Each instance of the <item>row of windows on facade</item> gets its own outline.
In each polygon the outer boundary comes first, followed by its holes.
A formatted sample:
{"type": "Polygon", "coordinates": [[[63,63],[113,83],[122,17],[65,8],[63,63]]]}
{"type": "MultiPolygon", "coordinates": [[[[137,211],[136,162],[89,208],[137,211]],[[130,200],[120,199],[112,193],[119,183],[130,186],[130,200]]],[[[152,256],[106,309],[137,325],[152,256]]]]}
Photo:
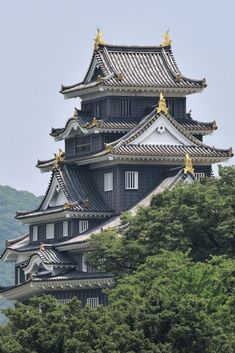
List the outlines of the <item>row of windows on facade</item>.
{"type": "MultiPolygon", "coordinates": [[[[133,116],[133,110],[132,106],[133,104],[132,99],[128,98],[123,98],[119,100],[118,112],[119,112],[120,117],[129,117],[133,116]]],[[[83,105],[83,109],[87,111],[91,111],[97,118],[101,118],[104,113],[104,103],[103,101],[99,101],[97,102],[86,103],[83,105]]],[[[168,109],[170,113],[170,114],[174,116],[175,108],[175,101],[172,99],[167,98],[166,101],[168,109]]],[[[156,104],[157,106],[157,102],[156,100],[156,104]]]]}
{"type": "MultiPolygon", "coordinates": [[[[86,303],[91,309],[93,309],[99,305],[99,297],[90,297],[92,298],[87,298],[86,303]]],[[[69,303],[72,299],[57,299],[57,301],[61,304],[65,304],[69,303]]]]}
{"type": "MultiPolygon", "coordinates": [[[[137,190],[138,188],[138,171],[126,171],[125,174],[125,189],[130,190],[137,190]]],[[[112,191],[113,189],[113,172],[107,172],[109,173],[104,173],[104,191],[112,191]]]]}
{"type": "MultiPolygon", "coordinates": [[[[138,188],[139,181],[138,178],[138,172],[136,171],[126,171],[125,174],[125,189],[130,190],[137,190],[138,188]]],[[[109,173],[104,173],[104,191],[112,191],[113,189],[113,172],[107,172],[109,173]]],[[[195,173],[194,175],[196,180],[198,181],[205,177],[205,173],[195,173]]]]}
{"type": "MultiPolygon", "coordinates": [[[[63,222],[59,222],[52,224],[44,224],[36,226],[31,226],[30,229],[30,236],[33,242],[34,241],[43,241],[49,239],[60,239],[64,237],[68,237],[72,235],[72,222],[70,221],[67,221],[63,222]]],[[[79,221],[79,234],[81,234],[87,230],[89,226],[88,221],[86,220],[83,220],[79,221]]]]}

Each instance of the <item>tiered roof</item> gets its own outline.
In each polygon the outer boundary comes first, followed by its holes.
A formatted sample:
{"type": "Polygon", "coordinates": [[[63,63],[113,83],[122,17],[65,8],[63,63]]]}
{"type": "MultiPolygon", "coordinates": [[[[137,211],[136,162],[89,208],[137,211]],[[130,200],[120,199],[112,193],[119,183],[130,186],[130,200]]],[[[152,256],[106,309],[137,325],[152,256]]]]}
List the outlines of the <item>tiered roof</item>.
{"type": "MultiPolygon", "coordinates": [[[[123,133],[127,132],[131,130],[139,124],[139,120],[132,118],[117,118],[109,120],[107,119],[97,119],[91,116],[91,114],[75,109],[75,116],[68,119],[64,127],[62,128],[52,128],[50,135],[55,138],[56,141],[61,140],[68,136],[72,128],[73,129],[79,129],[83,134],[94,133],[94,130],[104,133],[123,132],[123,133]]],[[[177,120],[179,124],[185,128],[189,133],[194,134],[203,135],[211,133],[218,128],[215,121],[211,122],[202,122],[192,119],[188,113],[186,118],[177,120]]]]}
{"type": "Polygon", "coordinates": [[[62,86],[61,93],[67,98],[76,97],[82,95],[87,91],[96,91],[97,87],[122,89],[127,87],[133,89],[142,88],[150,91],[153,90],[163,91],[176,90],[189,93],[197,92],[203,89],[206,85],[205,79],[197,80],[188,78],[183,75],[179,69],[174,58],[171,46],[132,46],[104,44],[100,44],[94,51],[86,76],[82,82],[68,86],[62,86]]]}
{"type": "Polygon", "coordinates": [[[61,164],[62,165],[53,168],[53,170],[48,188],[38,208],[29,212],[17,212],[16,218],[21,220],[33,217],[39,217],[43,215],[48,215],[71,212],[78,214],[79,213],[87,216],[92,215],[106,216],[113,213],[113,211],[105,202],[102,196],[94,184],[86,169],[75,165],[65,164],[61,164]],[[61,189],[67,201],[64,205],[44,208],[44,205],[49,193],[54,178],[56,178],[61,189]]]}

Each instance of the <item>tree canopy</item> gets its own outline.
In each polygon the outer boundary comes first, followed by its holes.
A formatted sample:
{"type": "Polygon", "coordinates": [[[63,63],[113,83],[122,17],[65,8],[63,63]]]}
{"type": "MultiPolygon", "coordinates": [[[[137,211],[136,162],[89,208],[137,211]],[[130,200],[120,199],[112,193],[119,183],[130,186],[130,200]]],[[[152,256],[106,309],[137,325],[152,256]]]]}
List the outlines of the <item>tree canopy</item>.
{"type": "Polygon", "coordinates": [[[123,214],[124,229],[120,235],[114,228],[92,237],[92,246],[97,249],[88,256],[88,260],[115,274],[116,286],[108,291],[109,304],[92,309],[88,307],[81,309],[79,301],[75,299],[65,305],[59,304],[55,299],[48,296],[33,298],[28,305],[16,304],[16,308],[6,309],[9,320],[8,324],[0,329],[0,353],[160,353],[233,353],[235,349],[235,287],[234,234],[234,190],[235,168],[230,167],[220,169],[221,178],[179,187],[171,191],[164,192],[153,199],[150,207],[142,209],[133,217],[127,214],[123,214]]]}

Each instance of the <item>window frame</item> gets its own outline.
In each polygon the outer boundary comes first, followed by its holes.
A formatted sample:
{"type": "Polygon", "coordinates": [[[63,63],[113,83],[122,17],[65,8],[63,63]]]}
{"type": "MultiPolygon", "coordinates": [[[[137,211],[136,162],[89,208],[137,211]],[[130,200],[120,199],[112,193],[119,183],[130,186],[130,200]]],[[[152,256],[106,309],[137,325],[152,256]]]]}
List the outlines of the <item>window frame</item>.
{"type": "Polygon", "coordinates": [[[88,220],[79,220],[79,234],[83,234],[84,232],[88,230],[89,226],[89,224],[88,220]],[[86,224],[86,226],[84,230],[82,224],[86,224]]]}
{"type": "Polygon", "coordinates": [[[86,301],[86,303],[89,307],[90,306],[91,309],[95,309],[100,303],[99,304],[99,300],[100,302],[99,297],[88,297],[86,301]]]}
{"type": "Polygon", "coordinates": [[[113,181],[114,177],[113,172],[107,172],[105,173],[104,174],[104,192],[113,191],[113,183],[114,185],[113,181]]]}
{"type": "Polygon", "coordinates": [[[138,171],[125,171],[125,190],[138,190],[139,188],[139,175],[138,171]]]}

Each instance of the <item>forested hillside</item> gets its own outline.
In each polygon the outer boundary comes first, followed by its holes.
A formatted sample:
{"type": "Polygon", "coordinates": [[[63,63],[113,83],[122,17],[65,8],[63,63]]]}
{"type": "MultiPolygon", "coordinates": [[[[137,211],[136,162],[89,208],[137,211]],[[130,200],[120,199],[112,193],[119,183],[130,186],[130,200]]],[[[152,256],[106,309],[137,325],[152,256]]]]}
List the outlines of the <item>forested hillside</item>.
{"type": "Polygon", "coordinates": [[[5,240],[17,237],[18,235],[22,234],[27,231],[27,226],[21,225],[15,218],[16,210],[29,210],[33,209],[38,206],[41,198],[37,197],[33,194],[26,191],[18,191],[14,189],[9,186],[0,186],[0,248],[4,248],[5,240]]]}
{"type": "MultiPolygon", "coordinates": [[[[31,193],[24,191],[18,191],[13,188],[9,186],[0,186],[0,252],[2,252],[5,246],[5,240],[14,238],[28,231],[28,227],[19,223],[15,218],[16,210],[28,210],[33,209],[39,205],[41,197],[37,197],[31,193]]],[[[11,285],[14,280],[14,264],[0,263],[0,286],[4,286],[11,285]]],[[[6,302],[0,299],[0,308],[6,306],[6,302]]],[[[0,323],[3,317],[0,314],[0,323]]]]}
{"type": "Polygon", "coordinates": [[[32,299],[29,305],[17,304],[15,309],[8,309],[6,313],[11,322],[0,330],[0,353],[81,353],[235,353],[235,311],[235,262],[234,258],[235,220],[235,167],[220,168],[220,179],[214,179],[175,188],[154,197],[150,207],[141,208],[136,216],[123,215],[123,226],[121,235],[116,229],[110,229],[92,237],[92,249],[97,249],[88,256],[91,263],[106,271],[112,271],[116,280],[115,287],[108,290],[109,302],[107,306],[98,305],[96,309],[81,309],[79,301],[73,300],[65,305],[60,304],[53,298],[47,296],[32,299]]]}

